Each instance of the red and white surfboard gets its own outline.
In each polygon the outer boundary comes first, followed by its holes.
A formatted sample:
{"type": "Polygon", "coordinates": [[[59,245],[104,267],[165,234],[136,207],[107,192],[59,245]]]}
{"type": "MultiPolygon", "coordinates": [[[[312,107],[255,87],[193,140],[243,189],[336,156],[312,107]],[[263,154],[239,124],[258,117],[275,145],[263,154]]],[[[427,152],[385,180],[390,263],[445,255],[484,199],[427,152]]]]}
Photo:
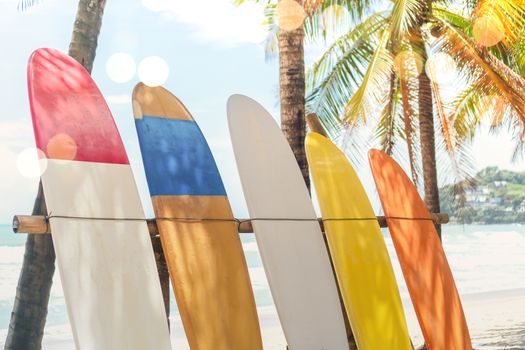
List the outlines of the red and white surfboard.
{"type": "Polygon", "coordinates": [[[36,144],[47,155],[47,170],[41,175],[60,275],[70,322],[77,349],[170,349],[169,331],[153,251],[140,200],[130,165],[121,139],[111,114],[103,97],[88,73],[71,57],[51,49],[38,49],[30,58],[28,68],[28,87],[36,144]]]}

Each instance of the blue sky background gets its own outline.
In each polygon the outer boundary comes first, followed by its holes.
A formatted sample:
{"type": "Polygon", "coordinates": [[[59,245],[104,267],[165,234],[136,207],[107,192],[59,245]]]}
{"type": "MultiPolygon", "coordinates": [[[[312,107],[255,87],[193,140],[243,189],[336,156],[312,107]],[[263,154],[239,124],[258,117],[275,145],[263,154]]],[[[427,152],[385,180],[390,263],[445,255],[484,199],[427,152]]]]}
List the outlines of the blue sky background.
{"type": "MultiPolygon", "coordinates": [[[[265,61],[263,45],[264,29],[260,24],[263,19],[262,8],[255,6],[236,8],[231,5],[231,0],[198,0],[191,1],[165,0],[171,4],[168,11],[153,12],[143,5],[153,6],[161,0],[108,0],[93,72],[93,76],[109,103],[131,160],[147,214],[152,215],[140,157],[130,102],[130,94],[138,79],[136,75],[129,83],[114,83],[106,73],[106,62],[113,53],[123,52],[131,55],[137,64],[146,56],[160,56],[170,65],[170,74],[165,86],[184,102],[202,129],[212,149],[236,215],[247,216],[231,147],[226,120],[226,101],[231,94],[238,93],[247,95],[262,103],[277,119],[278,115],[278,59],[265,61]]],[[[23,150],[34,145],[26,86],[26,63],[31,52],[40,47],[51,47],[67,52],[78,2],[69,0],[46,0],[24,12],[17,11],[18,0],[0,0],[0,44],[2,48],[0,56],[0,100],[3,112],[0,116],[0,223],[10,223],[13,214],[30,213],[38,181],[21,176],[16,166],[17,155],[23,150]]],[[[478,169],[491,164],[517,170],[523,169],[523,162],[511,164],[512,141],[506,133],[501,133],[498,137],[490,136],[483,129],[473,144],[472,151],[478,169]]],[[[367,163],[363,161],[359,170],[369,193],[373,193],[367,163]]],[[[306,54],[310,61],[320,53],[321,47],[309,47],[306,54]]]]}

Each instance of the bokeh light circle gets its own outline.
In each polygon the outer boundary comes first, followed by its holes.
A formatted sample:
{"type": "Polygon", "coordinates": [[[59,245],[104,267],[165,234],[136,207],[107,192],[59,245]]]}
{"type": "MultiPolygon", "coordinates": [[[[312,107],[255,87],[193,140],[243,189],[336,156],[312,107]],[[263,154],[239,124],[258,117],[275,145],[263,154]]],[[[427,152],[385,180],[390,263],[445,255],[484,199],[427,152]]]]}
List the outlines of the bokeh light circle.
{"type": "Polygon", "coordinates": [[[418,77],[421,73],[423,69],[423,60],[420,54],[411,51],[402,51],[394,57],[393,64],[394,68],[401,79],[406,79],[409,77],[418,77]]]}
{"type": "Polygon", "coordinates": [[[164,84],[167,80],[169,75],[169,67],[166,61],[160,57],[156,56],[150,56],[145,58],[139,63],[138,70],[138,75],[141,82],[148,86],[153,87],[159,86],[164,84]]]}
{"type": "Polygon", "coordinates": [[[306,16],[306,14],[303,8],[299,3],[294,0],[281,0],[277,5],[276,9],[279,26],[279,28],[285,31],[291,31],[301,27],[306,16]]]}
{"type": "Polygon", "coordinates": [[[109,57],[106,63],[106,72],[111,80],[117,83],[125,83],[130,81],[134,77],[136,69],[136,65],[135,61],[131,55],[124,53],[115,53],[109,57]]]}
{"type": "Polygon", "coordinates": [[[76,156],[77,152],[77,145],[75,141],[72,137],[67,134],[60,133],[53,136],[49,141],[46,149],[48,157],[54,159],[70,160],[74,160],[76,156]]]}
{"type": "Polygon", "coordinates": [[[21,175],[28,178],[37,178],[41,176],[45,171],[47,167],[47,159],[45,153],[41,150],[37,148],[31,147],[24,150],[18,154],[16,162],[17,168],[21,175]]]}
{"type": "Polygon", "coordinates": [[[425,71],[430,80],[436,83],[448,83],[454,80],[457,75],[457,66],[455,61],[449,54],[442,52],[438,52],[429,57],[426,62],[425,67],[425,71]]]}
{"type": "Polygon", "coordinates": [[[495,45],[504,39],[505,35],[504,27],[498,17],[492,16],[485,16],[477,18],[474,22],[473,29],[473,33],[474,39],[478,44],[486,47],[490,47],[495,45]]]}

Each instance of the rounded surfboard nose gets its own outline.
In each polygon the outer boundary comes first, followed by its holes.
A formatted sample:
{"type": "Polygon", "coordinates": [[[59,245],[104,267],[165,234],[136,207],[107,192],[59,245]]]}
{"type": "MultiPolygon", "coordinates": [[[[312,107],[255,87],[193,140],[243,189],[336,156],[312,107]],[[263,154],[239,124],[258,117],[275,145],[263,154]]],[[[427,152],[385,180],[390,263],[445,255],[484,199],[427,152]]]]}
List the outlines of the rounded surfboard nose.
{"type": "Polygon", "coordinates": [[[472,346],[468,328],[460,299],[449,264],[433,223],[431,215],[412,182],[397,162],[385,153],[378,150],[369,150],[369,157],[370,164],[379,196],[387,221],[389,229],[415,311],[427,345],[430,350],[446,350],[450,349],[471,350],[472,346]]]}
{"type": "Polygon", "coordinates": [[[264,220],[253,220],[255,235],[272,294],[283,330],[290,349],[322,349],[343,350],[348,349],[344,320],[334,276],[330,264],[330,260],[310,197],[294,155],[280,128],[270,114],[258,103],[252,99],[241,95],[233,95],[228,101],[227,110],[229,128],[240,177],[249,212],[252,218],[268,218],[264,220]]]}
{"type": "Polygon", "coordinates": [[[183,120],[194,120],[187,109],[178,98],[165,88],[160,86],[156,87],[149,87],[143,83],[139,83],[135,87],[132,94],[132,105],[135,119],[141,119],[145,116],[183,120]]]}
{"type": "Polygon", "coordinates": [[[305,143],[308,160],[322,215],[327,239],[345,307],[359,349],[410,349],[411,345],[401,301],[393,270],[384,240],[367,195],[355,171],[342,151],[326,137],[316,133],[308,133],[305,143]]]}
{"type": "Polygon", "coordinates": [[[28,86],[30,106],[32,114],[34,131],[37,147],[43,151],[48,158],[106,163],[129,164],[128,158],[117,128],[106,102],[95,83],[81,65],[72,58],[54,49],[44,48],[35,51],[30,57],[28,67],[28,86]]]}
{"type": "Polygon", "coordinates": [[[246,263],[234,218],[217,166],[205,138],[196,122],[178,98],[162,87],[150,87],[138,83],[133,92],[135,122],[147,180],[164,250],[184,328],[191,348],[224,350],[235,349],[262,349],[262,344],[254,297],[252,292],[246,263]],[[175,218],[168,221],[162,218],[175,218]]]}
{"type": "Polygon", "coordinates": [[[171,349],[169,333],[157,269],[140,199],[124,147],[116,126],[104,98],[85,69],[72,58],[53,49],[39,49],[31,56],[28,68],[28,88],[35,136],[38,147],[45,151],[48,158],[47,168],[41,177],[56,256],[69,318],[77,348],[96,349],[171,349]]]}

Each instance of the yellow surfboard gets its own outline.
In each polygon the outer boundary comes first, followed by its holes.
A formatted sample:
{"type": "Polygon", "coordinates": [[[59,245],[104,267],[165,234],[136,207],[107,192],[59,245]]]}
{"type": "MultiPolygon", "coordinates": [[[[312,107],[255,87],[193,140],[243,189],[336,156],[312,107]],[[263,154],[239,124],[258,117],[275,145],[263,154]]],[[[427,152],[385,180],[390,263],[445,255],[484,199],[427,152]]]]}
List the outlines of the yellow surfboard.
{"type": "Polygon", "coordinates": [[[343,153],[329,140],[317,133],[310,133],[306,139],[306,152],[321,211],[329,247],[345,307],[359,350],[374,349],[405,350],[412,349],[399,292],[385,243],[370,202],[354,170],[343,153]]]}

